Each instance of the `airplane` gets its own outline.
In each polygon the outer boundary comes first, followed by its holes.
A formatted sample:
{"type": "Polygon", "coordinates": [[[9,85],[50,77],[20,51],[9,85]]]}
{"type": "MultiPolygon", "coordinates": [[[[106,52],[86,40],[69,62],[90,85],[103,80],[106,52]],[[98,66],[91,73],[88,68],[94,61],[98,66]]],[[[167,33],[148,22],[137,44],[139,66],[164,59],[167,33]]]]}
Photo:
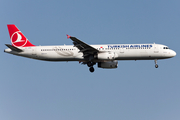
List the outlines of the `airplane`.
{"type": "Polygon", "coordinates": [[[44,46],[36,46],[31,43],[17,27],[13,24],[9,24],[7,25],[11,41],[11,45],[9,44],[4,44],[9,48],[4,50],[4,52],[15,55],[34,59],[48,61],[78,61],[83,64],[88,66],[90,72],[94,72],[94,68],[93,66],[97,63],[98,68],[110,69],[117,68],[118,66],[118,60],[154,60],[155,62],[155,68],[158,68],[157,60],[162,59],[172,58],[172,57],[176,56],[176,52],[168,48],[166,45],[158,44],[152,43],[154,44],[113,44],[93,45],[89,45],[86,43],[74,37],[67,35],[67,38],[72,40],[74,45],[66,45],[44,46]]]}

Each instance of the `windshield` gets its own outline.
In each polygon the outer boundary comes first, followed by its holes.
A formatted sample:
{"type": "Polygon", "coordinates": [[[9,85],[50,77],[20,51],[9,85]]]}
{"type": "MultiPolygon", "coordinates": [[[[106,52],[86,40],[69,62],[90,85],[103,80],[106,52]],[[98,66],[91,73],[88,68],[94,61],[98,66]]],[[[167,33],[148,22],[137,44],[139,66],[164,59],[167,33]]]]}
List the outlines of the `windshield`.
{"type": "Polygon", "coordinates": [[[170,49],[167,47],[163,47],[163,49],[170,49]]]}

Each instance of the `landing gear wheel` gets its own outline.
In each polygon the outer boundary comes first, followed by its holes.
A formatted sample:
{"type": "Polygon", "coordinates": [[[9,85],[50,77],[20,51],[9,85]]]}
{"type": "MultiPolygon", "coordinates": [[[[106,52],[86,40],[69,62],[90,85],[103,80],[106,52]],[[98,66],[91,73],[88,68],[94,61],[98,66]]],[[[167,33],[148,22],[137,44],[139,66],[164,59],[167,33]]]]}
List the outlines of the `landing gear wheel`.
{"type": "Polygon", "coordinates": [[[155,68],[158,68],[158,65],[156,63],[155,68]]]}
{"type": "Polygon", "coordinates": [[[92,67],[90,67],[89,70],[90,72],[94,72],[94,68],[92,67]]]}

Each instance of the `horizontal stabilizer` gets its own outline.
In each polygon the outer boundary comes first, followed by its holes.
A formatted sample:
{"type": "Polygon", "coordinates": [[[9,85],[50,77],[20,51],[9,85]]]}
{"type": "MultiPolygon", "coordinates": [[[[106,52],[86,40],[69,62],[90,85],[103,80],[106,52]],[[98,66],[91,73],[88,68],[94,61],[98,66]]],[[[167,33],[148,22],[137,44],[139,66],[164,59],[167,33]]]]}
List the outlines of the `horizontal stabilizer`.
{"type": "Polygon", "coordinates": [[[11,45],[7,44],[5,44],[7,47],[14,51],[19,52],[21,52],[24,51],[20,49],[11,45]]]}

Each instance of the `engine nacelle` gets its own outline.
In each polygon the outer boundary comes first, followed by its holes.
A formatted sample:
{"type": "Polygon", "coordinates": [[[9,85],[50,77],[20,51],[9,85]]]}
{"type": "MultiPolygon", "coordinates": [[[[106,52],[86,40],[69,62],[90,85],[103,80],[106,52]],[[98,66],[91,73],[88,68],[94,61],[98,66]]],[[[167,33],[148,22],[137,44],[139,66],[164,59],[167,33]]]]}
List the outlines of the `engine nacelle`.
{"type": "Polygon", "coordinates": [[[118,66],[118,61],[114,60],[116,61],[111,61],[103,62],[99,62],[98,65],[99,68],[105,68],[110,69],[119,67],[118,66]]]}
{"type": "Polygon", "coordinates": [[[104,53],[98,53],[97,55],[97,59],[102,60],[111,60],[115,59],[116,56],[114,52],[106,52],[104,53]]]}

